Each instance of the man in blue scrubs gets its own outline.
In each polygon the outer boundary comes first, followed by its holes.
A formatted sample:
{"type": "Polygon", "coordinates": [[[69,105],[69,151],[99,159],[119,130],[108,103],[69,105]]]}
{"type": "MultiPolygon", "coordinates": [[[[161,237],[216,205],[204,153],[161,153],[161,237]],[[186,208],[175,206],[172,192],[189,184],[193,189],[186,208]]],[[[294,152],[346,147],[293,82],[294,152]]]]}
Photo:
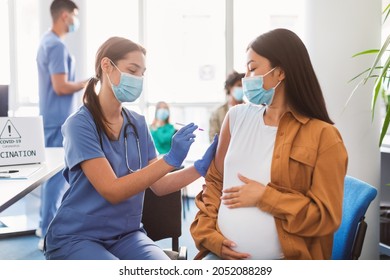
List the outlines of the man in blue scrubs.
{"type": "MultiPolygon", "coordinates": [[[[78,8],[74,2],[69,0],[54,0],[50,7],[51,16],[53,21],[51,29],[44,34],[41,40],[37,55],[37,61],[39,80],[39,101],[40,115],[42,115],[44,124],[45,142],[45,147],[63,147],[62,141],[61,126],[70,114],[76,110],[80,96],[76,93],[85,87],[86,81],[75,81],[75,60],[69,52],[63,41],[66,34],[77,30],[79,24],[77,16],[78,8]]],[[[38,245],[39,249],[43,250],[43,237],[45,236],[48,226],[55,214],[63,194],[67,188],[67,184],[60,171],[44,184],[41,191],[40,228],[37,233],[41,238],[38,245]]]]}

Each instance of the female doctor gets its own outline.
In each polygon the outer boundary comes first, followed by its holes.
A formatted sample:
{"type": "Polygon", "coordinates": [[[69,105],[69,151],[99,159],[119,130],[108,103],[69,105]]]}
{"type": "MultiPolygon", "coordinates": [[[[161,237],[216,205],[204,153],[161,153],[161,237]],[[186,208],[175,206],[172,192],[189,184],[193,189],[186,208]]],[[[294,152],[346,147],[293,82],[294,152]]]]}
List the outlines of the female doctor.
{"type": "Polygon", "coordinates": [[[162,158],[157,160],[155,147],[151,138],[147,124],[143,116],[122,107],[122,102],[134,102],[141,95],[145,68],[145,49],[132,41],[118,37],[111,37],[99,49],[96,56],[95,68],[96,76],[90,80],[85,91],[83,100],[84,104],[79,110],[67,119],[62,128],[64,138],[65,160],[66,165],[63,173],[70,186],[55,217],[49,227],[45,240],[45,257],[49,259],[168,259],[164,252],[146,235],[141,222],[144,192],[149,187],[158,195],[164,195],[176,191],[205,174],[215,152],[217,139],[210,145],[202,159],[195,162],[194,166],[175,172],[169,173],[182,164],[195,137],[197,126],[191,123],[179,130],[173,137],[171,150],[162,158]],[[100,81],[100,91],[96,94],[95,86],[100,81]]]}

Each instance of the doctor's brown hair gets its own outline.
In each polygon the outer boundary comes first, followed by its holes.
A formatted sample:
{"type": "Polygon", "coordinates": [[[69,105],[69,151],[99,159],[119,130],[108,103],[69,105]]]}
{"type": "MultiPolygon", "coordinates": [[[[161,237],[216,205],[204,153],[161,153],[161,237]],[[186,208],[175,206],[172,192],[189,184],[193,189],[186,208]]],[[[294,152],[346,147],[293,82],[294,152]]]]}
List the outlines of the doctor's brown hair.
{"type": "Polygon", "coordinates": [[[270,62],[272,68],[279,67],[283,69],[285,73],[285,78],[286,100],[289,106],[295,111],[310,118],[315,118],[333,124],[328,114],[322,91],[314,70],[307,50],[304,44],[298,36],[290,30],[284,29],[275,29],[259,36],[249,44],[248,49],[250,48],[259,55],[267,58],[270,62]]]}
{"type": "Polygon", "coordinates": [[[77,10],[79,9],[77,5],[72,1],[70,0],[54,0],[50,6],[50,10],[51,16],[53,21],[56,21],[60,16],[63,11],[67,11],[67,12],[71,13],[75,10],[77,10]]]}
{"type": "Polygon", "coordinates": [[[143,47],[125,38],[119,37],[111,37],[101,45],[96,54],[95,65],[95,77],[93,77],[89,80],[83,96],[83,103],[88,109],[92,115],[97,127],[98,131],[103,131],[110,139],[110,124],[104,116],[98,98],[96,91],[96,87],[97,83],[102,81],[102,70],[100,65],[101,61],[104,57],[109,58],[115,65],[120,60],[125,58],[126,55],[131,52],[138,51],[142,52],[145,56],[146,51],[143,47]]]}

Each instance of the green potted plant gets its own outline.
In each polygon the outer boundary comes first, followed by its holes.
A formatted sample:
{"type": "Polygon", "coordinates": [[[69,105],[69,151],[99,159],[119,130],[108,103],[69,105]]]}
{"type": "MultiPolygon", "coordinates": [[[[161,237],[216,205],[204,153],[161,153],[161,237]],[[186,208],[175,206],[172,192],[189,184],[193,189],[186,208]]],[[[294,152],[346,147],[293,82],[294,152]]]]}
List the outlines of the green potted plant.
{"type": "MultiPolygon", "coordinates": [[[[380,49],[371,49],[363,51],[352,56],[355,57],[365,55],[376,54],[374,61],[372,66],[362,72],[350,80],[351,81],[359,79],[361,80],[359,82],[352,92],[347,102],[350,100],[358,87],[365,84],[370,79],[374,79],[374,84],[371,108],[372,114],[372,118],[374,118],[375,107],[378,101],[378,97],[382,98],[385,104],[386,112],[384,122],[383,122],[380,135],[379,146],[381,146],[388,129],[390,121],[390,107],[388,91],[390,90],[390,57],[388,54],[390,50],[389,48],[390,42],[390,35],[388,35],[386,39],[382,45],[380,49]]],[[[390,13],[390,4],[388,4],[383,11],[384,19],[383,23],[385,23],[390,13]]]]}

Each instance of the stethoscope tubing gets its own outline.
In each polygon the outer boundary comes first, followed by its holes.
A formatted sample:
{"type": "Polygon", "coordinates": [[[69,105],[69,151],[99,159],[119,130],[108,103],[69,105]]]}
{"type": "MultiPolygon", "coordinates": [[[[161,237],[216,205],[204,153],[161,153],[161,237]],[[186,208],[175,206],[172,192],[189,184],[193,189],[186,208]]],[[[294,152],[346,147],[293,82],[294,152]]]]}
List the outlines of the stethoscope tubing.
{"type": "Polygon", "coordinates": [[[140,144],[138,132],[136,127],[130,120],[130,118],[125,110],[122,107],[122,110],[126,118],[127,122],[127,124],[125,125],[123,133],[124,133],[125,151],[126,164],[129,172],[132,173],[133,173],[141,169],[142,167],[142,161],[140,148],[140,144]],[[137,147],[139,160],[139,168],[136,170],[131,169],[128,162],[128,158],[127,141],[127,130],[130,125],[133,128],[136,140],[137,147]]]}

